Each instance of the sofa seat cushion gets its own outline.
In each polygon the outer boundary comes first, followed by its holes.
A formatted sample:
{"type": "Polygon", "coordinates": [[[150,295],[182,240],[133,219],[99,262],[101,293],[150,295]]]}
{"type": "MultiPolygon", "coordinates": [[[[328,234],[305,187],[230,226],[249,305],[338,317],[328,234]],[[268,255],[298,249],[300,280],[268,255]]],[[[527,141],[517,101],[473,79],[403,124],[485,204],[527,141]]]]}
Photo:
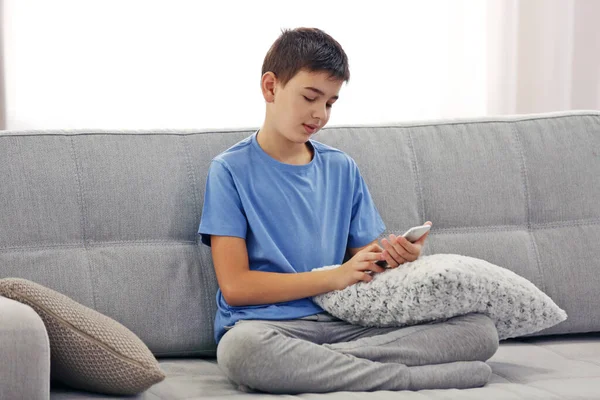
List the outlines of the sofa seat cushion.
{"type": "MultiPolygon", "coordinates": [[[[600,391],[600,333],[512,339],[501,342],[498,351],[488,362],[494,372],[489,382],[485,387],[462,390],[426,390],[415,392],[393,392],[387,391],[365,392],[342,392],[323,394],[306,394],[285,397],[307,400],[430,400],[435,400],[451,398],[457,400],[478,400],[482,399],[497,400],[574,400],[597,399],[600,391]]],[[[158,359],[167,376],[165,380],[137,396],[126,398],[130,400],[200,400],[220,398],[232,400],[254,399],[259,400],[273,399],[272,395],[240,393],[220,370],[215,359],[172,359],[158,359]]],[[[91,395],[63,387],[53,387],[51,394],[51,400],[115,399],[114,397],[91,395]]]]}
{"type": "MultiPolygon", "coordinates": [[[[494,372],[489,382],[485,387],[462,390],[426,390],[415,392],[393,392],[387,391],[365,392],[342,392],[323,394],[306,394],[285,397],[307,400],[434,400],[445,399],[466,400],[495,399],[510,400],[597,400],[600,389],[600,333],[588,334],[509,339],[501,342],[498,351],[488,362],[494,372]]],[[[272,395],[240,393],[218,367],[215,359],[159,359],[161,367],[167,375],[166,379],[138,396],[126,398],[130,400],[200,400],[222,398],[232,400],[254,399],[259,400],[274,399],[272,395]]],[[[114,398],[87,394],[63,387],[53,387],[51,394],[51,400],[115,399],[114,398]]]]}

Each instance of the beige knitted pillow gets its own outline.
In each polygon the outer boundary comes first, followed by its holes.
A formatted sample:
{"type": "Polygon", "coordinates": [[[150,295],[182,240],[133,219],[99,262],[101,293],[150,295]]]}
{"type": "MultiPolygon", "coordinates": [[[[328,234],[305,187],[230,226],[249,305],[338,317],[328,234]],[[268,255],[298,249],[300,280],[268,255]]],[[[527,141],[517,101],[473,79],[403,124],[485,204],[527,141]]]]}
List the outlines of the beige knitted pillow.
{"type": "Polygon", "coordinates": [[[24,279],[12,278],[0,279],[0,295],[28,305],[34,309],[44,322],[48,333],[51,351],[51,377],[75,388],[102,393],[125,395],[136,394],[163,380],[165,376],[153,355],[144,343],[131,331],[111,318],[78,303],[68,297],[41,285],[24,279]]]}

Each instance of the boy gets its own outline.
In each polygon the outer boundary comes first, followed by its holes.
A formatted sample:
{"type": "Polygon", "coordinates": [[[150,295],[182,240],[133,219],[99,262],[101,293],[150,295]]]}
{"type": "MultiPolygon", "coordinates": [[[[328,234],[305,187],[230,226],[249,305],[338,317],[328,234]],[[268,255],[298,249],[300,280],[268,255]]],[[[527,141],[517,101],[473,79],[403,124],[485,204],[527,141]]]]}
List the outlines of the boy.
{"type": "Polygon", "coordinates": [[[370,274],[384,271],[374,262],[385,260],[391,268],[418,258],[427,235],[412,244],[403,238],[392,235],[379,246],[376,238],[386,229],[354,161],[343,152],[310,139],[312,135],[325,126],[343,83],[349,80],[348,60],[341,46],[330,36],[318,29],[300,28],[293,30],[284,30],[266,55],[262,70],[261,88],[266,104],[265,120],[259,130],[213,159],[208,174],[202,218],[199,229],[203,243],[210,246],[219,287],[217,295],[218,309],[215,322],[218,364],[227,375],[242,390],[255,390],[274,393],[392,390],[440,388],[465,388],[485,385],[492,371],[485,362],[498,348],[498,338],[494,324],[486,315],[471,314],[440,322],[400,328],[367,328],[346,323],[325,312],[311,300],[312,296],[373,279],[370,274]],[[325,271],[310,271],[321,266],[342,264],[346,250],[351,258],[339,268],[325,271]]]}

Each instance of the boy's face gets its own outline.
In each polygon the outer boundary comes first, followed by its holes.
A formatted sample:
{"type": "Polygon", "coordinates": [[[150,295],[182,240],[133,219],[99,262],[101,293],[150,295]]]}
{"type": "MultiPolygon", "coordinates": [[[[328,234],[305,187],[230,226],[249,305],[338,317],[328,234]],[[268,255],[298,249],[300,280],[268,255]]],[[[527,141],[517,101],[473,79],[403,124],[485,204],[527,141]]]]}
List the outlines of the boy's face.
{"type": "Polygon", "coordinates": [[[343,81],[331,79],[329,72],[313,72],[301,69],[283,88],[272,74],[273,81],[271,85],[273,90],[264,90],[269,87],[268,82],[269,77],[263,80],[263,90],[267,104],[267,117],[274,128],[287,139],[296,143],[304,143],[315,133],[326,125],[330,117],[332,106],[338,97],[343,81]]]}

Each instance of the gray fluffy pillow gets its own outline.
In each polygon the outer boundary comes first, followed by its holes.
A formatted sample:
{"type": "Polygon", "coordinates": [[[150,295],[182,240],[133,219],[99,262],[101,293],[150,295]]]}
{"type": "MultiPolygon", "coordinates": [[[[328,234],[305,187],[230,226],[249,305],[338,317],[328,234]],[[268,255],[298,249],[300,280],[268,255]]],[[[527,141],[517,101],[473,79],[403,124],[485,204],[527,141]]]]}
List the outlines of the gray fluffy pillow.
{"type": "MultiPolygon", "coordinates": [[[[416,260],[375,275],[371,282],[361,282],[343,289],[316,296],[312,299],[326,311],[343,320],[357,325],[383,327],[408,325],[437,320],[441,320],[473,312],[487,314],[495,323],[500,339],[521,336],[551,327],[567,318],[565,311],[558,307],[553,300],[526,279],[509,270],[480,259],[454,254],[435,254],[420,257],[416,260]]],[[[318,268],[317,270],[337,268],[337,265],[318,268]]]]}

